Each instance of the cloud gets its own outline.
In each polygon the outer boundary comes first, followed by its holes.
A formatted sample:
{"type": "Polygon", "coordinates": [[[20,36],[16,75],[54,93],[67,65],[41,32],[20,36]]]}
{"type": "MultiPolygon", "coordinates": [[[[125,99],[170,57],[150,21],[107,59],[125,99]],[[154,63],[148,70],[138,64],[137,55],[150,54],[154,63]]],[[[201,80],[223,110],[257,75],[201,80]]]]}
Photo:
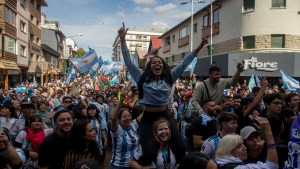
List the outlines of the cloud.
{"type": "Polygon", "coordinates": [[[173,15],[171,17],[178,20],[183,20],[191,16],[191,13],[189,12],[178,12],[173,15]]]}
{"type": "Polygon", "coordinates": [[[161,22],[152,22],[152,26],[156,29],[158,30],[162,30],[162,31],[167,29],[169,27],[168,24],[169,23],[161,22]]]}
{"type": "Polygon", "coordinates": [[[172,4],[174,3],[170,3],[165,5],[155,7],[154,10],[155,11],[159,13],[166,13],[171,11],[175,9],[176,9],[176,5],[172,4]]]}
{"type": "Polygon", "coordinates": [[[125,16],[124,12],[117,12],[117,15],[122,17],[126,17],[125,16]]]}
{"type": "Polygon", "coordinates": [[[139,12],[146,13],[150,13],[151,11],[151,9],[146,7],[145,8],[137,7],[135,10],[139,12]]]}
{"type": "Polygon", "coordinates": [[[136,4],[155,4],[156,2],[156,0],[134,0],[132,1],[136,4]]]}

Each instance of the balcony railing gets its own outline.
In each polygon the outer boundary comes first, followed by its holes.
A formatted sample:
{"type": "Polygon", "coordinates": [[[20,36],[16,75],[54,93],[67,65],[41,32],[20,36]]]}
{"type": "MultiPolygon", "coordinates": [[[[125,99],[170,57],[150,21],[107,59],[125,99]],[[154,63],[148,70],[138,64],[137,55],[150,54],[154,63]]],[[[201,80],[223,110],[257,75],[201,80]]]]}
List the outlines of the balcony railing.
{"type": "MultiPolygon", "coordinates": [[[[202,30],[202,38],[210,37],[210,26],[206,26],[208,27],[204,27],[202,30]]],[[[218,22],[212,25],[212,35],[215,35],[219,33],[219,22],[218,22]]]]}
{"type": "Polygon", "coordinates": [[[163,48],[163,53],[169,52],[171,49],[171,45],[169,43],[167,46],[166,44],[163,48]]]}
{"type": "Polygon", "coordinates": [[[189,36],[190,35],[186,36],[178,40],[178,47],[180,48],[181,47],[189,44],[189,36]]]}

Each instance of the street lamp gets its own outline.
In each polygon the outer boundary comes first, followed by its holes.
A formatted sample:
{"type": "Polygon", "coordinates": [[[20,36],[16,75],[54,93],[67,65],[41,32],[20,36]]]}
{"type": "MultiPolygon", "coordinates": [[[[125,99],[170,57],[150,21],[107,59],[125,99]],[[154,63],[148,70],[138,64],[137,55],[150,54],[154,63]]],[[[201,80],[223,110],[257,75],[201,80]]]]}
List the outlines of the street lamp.
{"type": "Polygon", "coordinates": [[[213,19],[213,9],[212,0],[210,0],[210,13],[211,13],[210,17],[211,15],[210,20],[211,20],[210,24],[211,22],[210,27],[210,63],[212,66],[212,42],[213,44],[212,37],[212,33],[213,19]]]}
{"type": "Polygon", "coordinates": [[[65,38],[68,38],[78,36],[84,36],[81,34],[75,34],[77,35],[72,35],[65,38]]]}
{"type": "MultiPolygon", "coordinates": [[[[189,3],[193,4],[191,6],[191,32],[190,37],[191,35],[190,39],[191,43],[191,49],[190,49],[192,53],[193,49],[193,12],[194,14],[193,10],[194,6],[193,7],[194,1],[195,0],[190,0],[192,1],[188,1],[182,2],[179,4],[184,5],[189,3]]],[[[194,2],[201,3],[205,3],[205,1],[201,1],[199,0],[194,2]]]]}

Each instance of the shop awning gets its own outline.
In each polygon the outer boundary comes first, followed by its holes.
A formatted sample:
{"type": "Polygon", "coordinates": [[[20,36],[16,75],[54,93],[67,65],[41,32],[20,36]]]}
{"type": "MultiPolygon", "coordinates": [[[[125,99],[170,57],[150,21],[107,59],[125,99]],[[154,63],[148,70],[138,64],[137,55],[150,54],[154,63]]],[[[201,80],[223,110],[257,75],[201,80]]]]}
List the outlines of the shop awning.
{"type": "Polygon", "coordinates": [[[16,63],[16,62],[4,59],[1,59],[0,62],[0,69],[15,70],[20,70],[16,63]]]}
{"type": "Polygon", "coordinates": [[[37,63],[31,63],[28,69],[28,73],[41,73],[42,71],[40,67],[37,63]]]}

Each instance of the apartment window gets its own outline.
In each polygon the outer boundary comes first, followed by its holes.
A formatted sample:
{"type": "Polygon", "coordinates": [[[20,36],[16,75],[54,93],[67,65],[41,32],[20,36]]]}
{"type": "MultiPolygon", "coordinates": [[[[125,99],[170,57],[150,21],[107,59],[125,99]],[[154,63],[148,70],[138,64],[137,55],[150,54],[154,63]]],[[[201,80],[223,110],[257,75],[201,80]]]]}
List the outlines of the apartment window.
{"type": "Polygon", "coordinates": [[[175,43],[175,35],[173,35],[172,38],[172,43],[175,43]]]}
{"type": "Polygon", "coordinates": [[[20,23],[20,30],[24,33],[26,33],[26,23],[21,20],[20,23]]]}
{"type": "Polygon", "coordinates": [[[5,51],[11,53],[16,54],[15,48],[16,44],[16,40],[12,38],[5,36],[5,43],[4,41],[5,45],[5,51]]]}
{"type": "Polygon", "coordinates": [[[271,35],[271,47],[274,48],[285,48],[285,35],[282,35],[278,34],[280,35],[271,35]]]}
{"type": "Polygon", "coordinates": [[[142,38],[142,36],[141,35],[137,35],[136,38],[137,40],[141,40],[142,38]]]}
{"type": "Polygon", "coordinates": [[[203,17],[203,26],[204,28],[208,26],[209,26],[210,22],[209,24],[209,14],[208,14],[204,16],[203,17]]]}
{"type": "Polygon", "coordinates": [[[5,22],[9,23],[11,25],[15,26],[15,14],[12,10],[7,7],[5,7],[5,22]]]}
{"type": "Polygon", "coordinates": [[[33,44],[35,41],[35,36],[32,34],[30,34],[30,40],[33,44]]]}
{"type": "Polygon", "coordinates": [[[218,9],[214,11],[213,14],[213,24],[215,24],[219,22],[219,9],[218,9]]]}
{"type": "Polygon", "coordinates": [[[175,62],[175,57],[176,56],[172,55],[172,62],[175,62]]]}
{"type": "Polygon", "coordinates": [[[22,45],[20,45],[20,55],[24,57],[26,57],[26,47],[22,45]]]}
{"type": "Polygon", "coordinates": [[[193,28],[194,32],[198,32],[198,25],[199,24],[195,23],[193,28]]]}
{"type": "Polygon", "coordinates": [[[286,7],[286,0],[272,0],[272,7],[286,7]]]}
{"type": "Polygon", "coordinates": [[[40,22],[37,20],[36,21],[36,26],[39,27],[40,22]]]}
{"type": "Polygon", "coordinates": [[[2,21],[2,7],[0,5],[0,18],[2,21]]]}
{"type": "Polygon", "coordinates": [[[30,15],[30,19],[31,23],[34,23],[34,16],[32,15],[30,15]]]}
{"type": "Polygon", "coordinates": [[[166,36],[164,43],[165,45],[169,45],[170,43],[170,36],[168,36],[167,38],[166,36]]]}
{"type": "Polygon", "coordinates": [[[255,0],[245,0],[243,1],[244,7],[244,9],[245,11],[254,10],[255,6],[255,0]]]}
{"type": "Polygon", "coordinates": [[[255,48],[255,36],[245,36],[247,37],[243,37],[243,49],[251,49],[255,48]]]}
{"type": "Polygon", "coordinates": [[[180,39],[187,36],[189,31],[188,32],[188,27],[189,26],[185,27],[179,31],[179,39],[180,39]]]}
{"type": "Polygon", "coordinates": [[[143,39],[147,39],[147,36],[143,36],[143,39]]]}

